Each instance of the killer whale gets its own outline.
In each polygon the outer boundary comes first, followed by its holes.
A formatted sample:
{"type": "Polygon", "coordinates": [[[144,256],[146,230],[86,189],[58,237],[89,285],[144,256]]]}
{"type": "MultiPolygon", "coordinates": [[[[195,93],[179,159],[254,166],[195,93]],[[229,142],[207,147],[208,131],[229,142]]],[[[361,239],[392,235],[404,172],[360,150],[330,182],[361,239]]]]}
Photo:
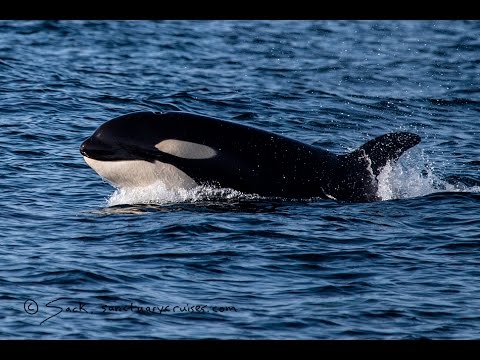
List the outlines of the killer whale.
{"type": "Polygon", "coordinates": [[[117,187],[131,187],[148,185],[160,180],[169,188],[192,188],[199,185],[227,188],[268,197],[297,198],[327,198],[349,202],[364,202],[377,200],[377,176],[389,161],[396,161],[407,150],[421,142],[419,135],[406,132],[391,133],[372,139],[351,153],[338,155],[284,136],[253,127],[201,115],[183,112],[134,112],[110,120],[101,125],[80,147],[80,151],[88,165],[102,177],[117,187]]]}

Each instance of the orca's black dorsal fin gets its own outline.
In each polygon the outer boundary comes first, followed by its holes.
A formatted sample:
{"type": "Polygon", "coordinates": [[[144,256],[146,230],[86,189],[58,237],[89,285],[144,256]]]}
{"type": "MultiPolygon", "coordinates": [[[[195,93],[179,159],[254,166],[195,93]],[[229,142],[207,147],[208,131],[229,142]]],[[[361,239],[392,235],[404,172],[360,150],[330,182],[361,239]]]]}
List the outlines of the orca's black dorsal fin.
{"type": "Polygon", "coordinates": [[[348,155],[349,158],[360,158],[366,155],[369,159],[371,163],[371,167],[374,175],[378,176],[382,168],[386,165],[388,161],[395,161],[407,150],[421,142],[421,138],[418,135],[406,132],[399,132],[395,133],[391,133],[377,137],[369,141],[356,150],[349,154],[348,155]]]}

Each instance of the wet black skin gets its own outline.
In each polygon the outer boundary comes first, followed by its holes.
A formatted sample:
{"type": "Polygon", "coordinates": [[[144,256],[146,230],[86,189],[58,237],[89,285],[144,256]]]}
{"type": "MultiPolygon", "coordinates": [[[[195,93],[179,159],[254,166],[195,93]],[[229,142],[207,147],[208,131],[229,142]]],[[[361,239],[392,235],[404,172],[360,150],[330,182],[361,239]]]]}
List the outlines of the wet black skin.
{"type": "Polygon", "coordinates": [[[160,161],[174,165],[200,184],[229,188],[247,193],[286,198],[334,198],[340,201],[356,202],[377,200],[377,182],[375,178],[388,161],[395,161],[407,150],[422,141],[418,135],[402,132],[383,135],[368,142],[353,153],[338,155],[298,141],[253,127],[204,116],[180,112],[136,112],[115,118],[103,124],[81,146],[80,151],[83,155],[93,159],[106,161],[133,160],[160,161]],[[166,139],[175,139],[205,145],[216,150],[216,156],[206,159],[187,159],[162,152],[154,146],[166,139]]]}

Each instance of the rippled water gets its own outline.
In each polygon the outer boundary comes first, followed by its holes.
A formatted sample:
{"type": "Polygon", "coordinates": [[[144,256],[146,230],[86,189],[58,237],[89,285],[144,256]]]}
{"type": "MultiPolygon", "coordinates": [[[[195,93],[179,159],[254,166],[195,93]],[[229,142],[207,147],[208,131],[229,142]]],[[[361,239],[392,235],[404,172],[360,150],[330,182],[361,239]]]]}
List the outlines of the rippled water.
{"type": "Polygon", "coordinates": [[[0,224],[0,338],[126,338],[355,339],[480,338],[480,247],[479,190],[480,23],[476,21],[133,21],[1,21],[0,26],[0,201],[3,220],[0,224]],[[410,131],[421,135],[423,142],[403,156],[398,164],[381,172],[379,194],[385,201],[351,204],[325,200],[285,201],[210,189],[172,194],[157,186],[133,191],[116,190],[99,178],[83,161],[78,147],[100,124],[118,115],[141,110],[183,110],[249,124],[344,154],[375,136],[394,131],[410,131]]]}

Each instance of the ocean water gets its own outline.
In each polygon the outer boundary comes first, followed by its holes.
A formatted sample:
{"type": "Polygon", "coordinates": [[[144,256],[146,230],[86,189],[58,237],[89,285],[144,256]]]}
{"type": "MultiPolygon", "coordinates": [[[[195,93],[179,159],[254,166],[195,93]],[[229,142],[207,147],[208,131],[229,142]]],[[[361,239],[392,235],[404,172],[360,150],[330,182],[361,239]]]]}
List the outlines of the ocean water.
{"type": "Polygon", "coordinates": [[[0,21],[0,29],[0,269],[0,339],[480,339],[480,121],[480,21],[0,21]],[[131,111],[164,111],[178,109],[252,125],[339,153],[349,152],[375,136],[394,131],[410,131],[422,136],[422,143],[407,152],[398,163],[387,166],[379,177],[381,201],[370,203],[342,203],[331,200],[306,199],[301,201],[262,198],[229,190],[202,189],[186,192],[168,192],[160,185],[134,190],[114,189],[85,164],[78,147],[103,122],[131,111]]]}

